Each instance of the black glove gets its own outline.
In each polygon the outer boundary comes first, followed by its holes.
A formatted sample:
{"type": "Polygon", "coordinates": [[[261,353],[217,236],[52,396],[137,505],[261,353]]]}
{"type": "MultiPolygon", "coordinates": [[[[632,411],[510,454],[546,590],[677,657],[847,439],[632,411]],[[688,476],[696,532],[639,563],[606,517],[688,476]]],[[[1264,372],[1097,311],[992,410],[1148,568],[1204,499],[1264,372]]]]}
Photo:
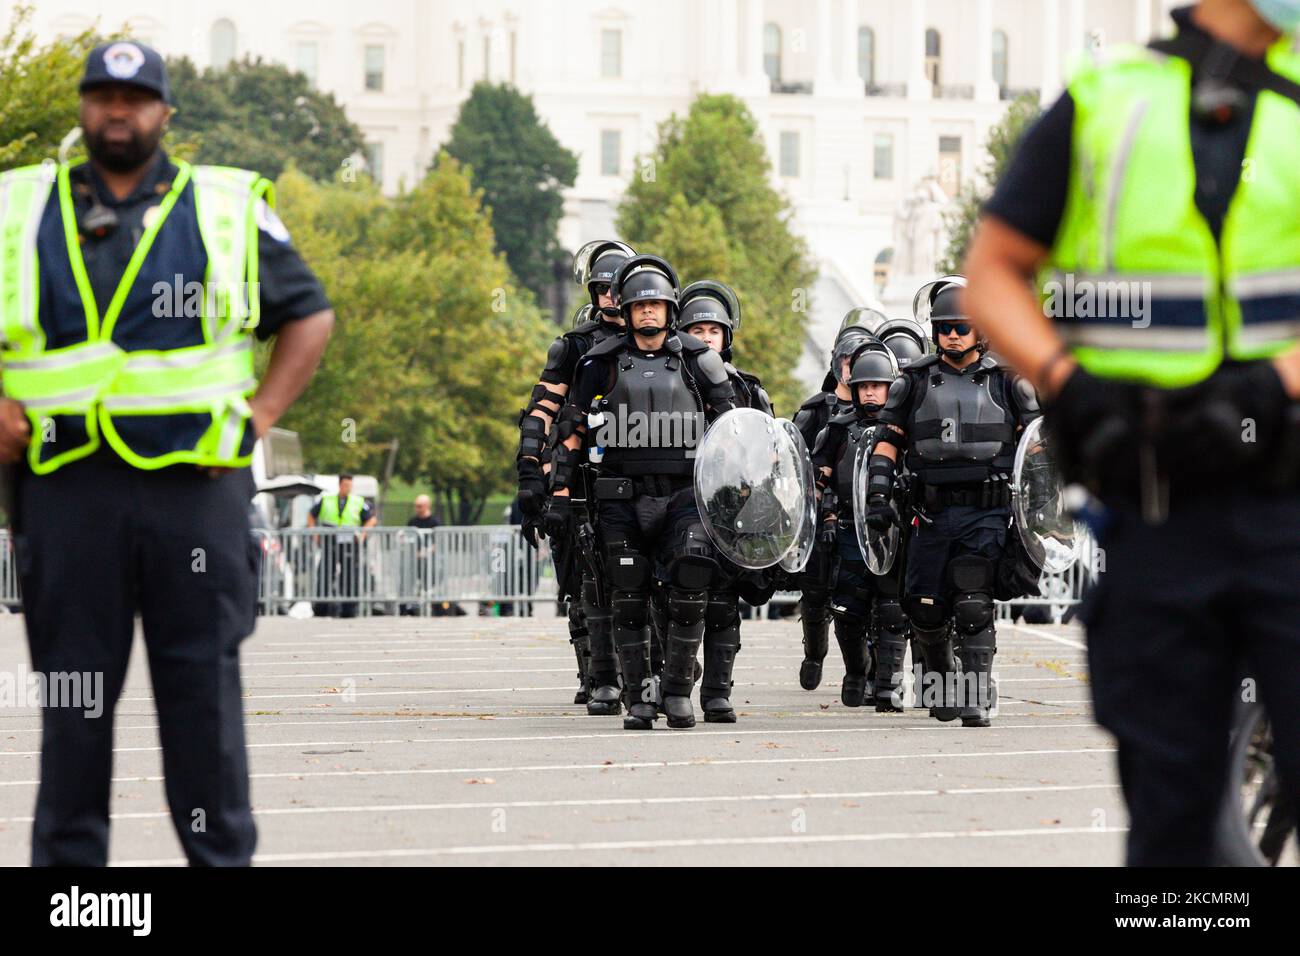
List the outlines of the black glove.
{"type": "Polygon", "coordinates": [[[1168,393],[1167,455],[1173,456],[1171,467],[1189,467],[1221,473],[1267,463],[1280,452],[1293,402],[1271,362],[1258,361],[1222,366],[1204,382],[1168,393]]]}
{"type": "Polygon", "coordinates": [[[543,527],[547,536],[554,540],[559,540],[567,538],[574,511],[572,500],[569,496],[553,496],[543,518],[543,527]]]}
{"type": "Polygon", "coordinates": [[[519,503],[521,511],[526,519],[540,519],[545,506],[546,494],[546,479],[539,463],[530,459],[522,458],[517,461],[519,503]]]}
{"type": "Polygon", "coordinates": [[[891,501],[884,494],[874,494],[869,497],[867,514],[865,520],[867,525],[877,532],[886,532],[890,526],[899,524],[899,517],[891,501]]]}

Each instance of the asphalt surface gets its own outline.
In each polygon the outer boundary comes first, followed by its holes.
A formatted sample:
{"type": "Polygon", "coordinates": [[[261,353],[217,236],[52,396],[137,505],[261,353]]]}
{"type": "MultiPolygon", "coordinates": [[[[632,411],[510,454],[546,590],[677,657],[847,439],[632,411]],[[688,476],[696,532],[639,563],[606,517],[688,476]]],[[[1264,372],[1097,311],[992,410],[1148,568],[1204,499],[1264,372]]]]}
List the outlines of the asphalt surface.
{"type": "MultiPolygon", "coordinates": [[[[892,716],[842,707],[837,693],[842,672],[833,640],[822,686],[812,693],[799,689],[800,633],[796,621],[746,621],[733,698],[740,722],[681,731],[624,732],[619,718],[593,718],[571,703],[576,680],[563,620],[555,618],[378,618],[363,620],[264,620],[244,646],[244,686],[261,864],[559,865],[1120,865],[1126,820],[1114,765],[1113,741],[1091,719],[1082,636],[1076,627],[1000,626],[996,667],[1001,705],[991,729],[935,722],[919,709],[892,716]]],[[[156,719],[140,640],[117,713],[111,860],[115,864],[184,863],[166,811],[156,719]]],[[[0,865],[25,865],[39,768],[39,717],[31,707],[0,705],[0,865]]],[[[23,674],[29,666],[20,616],[0,618],[0,673],[23,674]]]]}

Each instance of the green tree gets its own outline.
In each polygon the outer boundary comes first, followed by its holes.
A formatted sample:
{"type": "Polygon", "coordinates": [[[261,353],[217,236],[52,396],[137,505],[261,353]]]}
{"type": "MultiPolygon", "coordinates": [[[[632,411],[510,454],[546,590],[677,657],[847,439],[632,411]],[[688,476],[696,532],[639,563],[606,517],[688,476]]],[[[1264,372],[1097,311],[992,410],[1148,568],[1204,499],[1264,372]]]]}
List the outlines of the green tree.
{"type": "Polygon", "coordinates": [[[254,169],[274,180],[293,162],[300,171],[314,179],[327,180],[336,177],[348,159],[361,151],[365,143],[360,128],[350,121],[332,95],[315,89],[304,75],[277,64],[247,58],[221,69],[209,68],[200,72],[188,58],[173,58],[166,61],[176,111],[171,123],[178,136],[198,143],[194,161],[254,169]]]}
{"type": "Polygon", "coordinates": [[[463,167],[444,153],[421,184],[396,200],[385,200],[371,184],[314,183],[292,168],[277,183],[281,211],[301,252],[321,277],[338,317],[334,335],[317,377],[286,417],[284,426],[300,432],[306,457],[317,471],[343,468],[379,472],[390,440],[399,441],[396,476],[432,489],[456,523],[475,523],[490,495],[512,490],[516,414],[555,330],[539,315],[530,294],[517,285],[503,256],[495,251],[491,222],[463,167]]]}
{"type": "Polygon", "coordinates": [[[707,277],[731,284],[741,300],[743,320],[734,351],[735,364],[762,377],[780,413],[790,413],[803,398],[792,373],[802,349],[804,324],[816,273],[805,243],[790,227],[791,207],[770,184],[767,153],[753,117],[737,98],[721,95],[698,96],[685,117],[674,115],[659,126],[657,144],[649,157],[641,157],[618,211],[619,233],[639,251],[663,255],[676,267],[683,285],[707,277]]]}
{"type": "Polygon", "coordinates": [[[939,268],[940,273],[957,273],[964,259],[982,208],[1005,171],[1023,135],[1042,113],[1037,97],[1032,94],[1025,94],[1013,101],[999,123],[990,128],[986,144],[987,158],[980,171],[981,185],[966,184],[961,190],[956,207],[944,215],[949,234],[948,246],[939,268]]]}
{"type": "Polygon", "coordinates": [[[90,29],[72,38],[41,45],[30,31],[31,7],[18,6],[0,42],[0,170],[31,164],[56,156],[61,139],[78,124],[78,85],[88,53],[101,38],[90,29]]]}
{"type": "Polygon", "coordinates": [[[556,234],[563,211],[563,190],[574,185],[577,172],[577,157],[562,146],[538,116],[532,98],[510,86],[478,82],[462,105],[444,150],[470,170],[473,184],[483,191],[484,201],[490,211],[498,249],[504,253],[512,271],[520,282],[544,302],[547,288],[554,282],[556,261],[563,258],[556,234]]]}

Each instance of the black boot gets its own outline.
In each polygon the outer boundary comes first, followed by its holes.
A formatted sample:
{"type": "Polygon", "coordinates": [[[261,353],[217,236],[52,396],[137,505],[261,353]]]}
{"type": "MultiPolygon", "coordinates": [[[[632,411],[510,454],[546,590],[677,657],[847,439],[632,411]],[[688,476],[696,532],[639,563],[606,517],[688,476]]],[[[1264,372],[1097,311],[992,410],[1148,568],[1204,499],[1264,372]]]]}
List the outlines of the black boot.
{"type": "Polygon", "coordinates": [[[924,704],[929,707],[930,716],[944,722],[955,720],[960,716],[956,705],[955,692],[956,671],[949,628],[946,621],[942,626],[931,629],[923,628],[913,623],[913,629],[918,641],[922,645],[923,667],[919,669],[918,691],[924,704]]]}
{"type": "Polygon", "coordinates": [[[732,624],[706,630],[703,637],[704,655],[703,680],[700,693],[705,722],[736,723],[736,714],[729,700],[733,684],[732,678],[736,654],[740,649],[740,622],[737,616],[732,624]]]}
{"type": "Polygon", "coordinates": [[[695,681],[694,672],[703,635],[706,595],[702,592],[691,592],[673,589],[670,593],[668,605],[670,618],[665,634],[665,665],[661,681],[662,705],[670,729],[686,729],[696,725],[691,699],[695,681]]]}
{"type": "Polygon", "coordinates": [[[959,712],[963,727],[987,727],[991,725],[991,713],[996,703],[996,685],[993,679],[993,661],[996,650],[995,630],[992,619],[992,607],[990,602],[986,623],[982,620],[974,623],[980,629],[959,635],[961,642],[958,652],[962,667],[962,677],[960,689],[962,696],[959,712]]]}
{"type": "Polygon", "coordinates": [[[595,585],[584,580],[584,617],[586,624],[589,656],[588,660],[589,692],[586,704],[588,714],[595,716],[615,716],[621,713],[619,678],[619,667],[612,630],[612,616],[610,608],[595,605],[595,585]]]}
{"type": "Polygon", "coordinates": [[[803,599],[801,619],[803,635],[804,658],[800,668],[800,683],[802,688],[809,691],[817,689],[821,682],[824,659],[828,651],[828,640],[830,623],[829,606],[824,603],[811,603],[806,594],[803,599]]]}
{"type": "Polygon", "coordinates": [[[876,671],[874,677],[876,712],[904,712],[903,687],[909,626],[901,605],[896,599],[883,599],[878,601],[873,609],[873,648],[876,671]]]}
{"type": "Polygon", "coordinates": [[[574,704],[586,704],[589,698],[590,688],[590,679],[589,666],[590,652],[587,626],[581,613],[580,604],[577,600],[571,600],[568,609],[568,619],[570,638],[575,654],[578,670],[579,687],[575,694],[574,704]]]}
{"type": "Polygon", "coordinates": [[[842,684],[841,697],[842,703],[848,707],[861,707],[865,700],[868,680],[867,673],[868,664],[867,655],[866,628],[865,622],[855,618],[835,616],[835,634],[843,657],[845,668],[845,676],[842,684]]]}
{"type": "Polygon", "coordinates": [[[667,599],[666,592],[661,585],[656,584],[652,590],[649,609],[650,613],[651,667],[656,676],[662,676],[665,662],[664,639],[668,624],[667,599]]]}
{"type": "Polygon", "coordinates": [[[650,653],[650,634],[646,596],[645,592],[614,590],[612,597],[613,622],[612,633],[618,656],[623,685],[623,701],[628,711],[623,722],[624,730],[651,730],[658,715],[650,653]]]}

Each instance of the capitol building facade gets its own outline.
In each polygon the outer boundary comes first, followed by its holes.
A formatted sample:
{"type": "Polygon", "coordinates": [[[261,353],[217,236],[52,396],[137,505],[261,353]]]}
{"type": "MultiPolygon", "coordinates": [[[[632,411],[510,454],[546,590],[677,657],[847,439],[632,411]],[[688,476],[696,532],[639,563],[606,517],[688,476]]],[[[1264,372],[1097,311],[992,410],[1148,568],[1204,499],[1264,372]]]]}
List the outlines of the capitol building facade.
{"type": "Polygon", "coordinates": [[[612,233],[616,206],[640,156],[652,150],[657,124],[704,92],[736,94],[754,114],[768,148],[774,184],[793,204],[793,227],[806,238],[819,267],[801,379],[818,380],[838,321],[851,306],[880,303],[891,313],[907,314],[912,289],[931,273],[945,246],[941,213],[963,184],[977,181],[987,130],[1001,118],[1010,99],[1027,92],[1048,103],[1059,93],[1071,61],[1113,43],[1141,41],[1171,31],[1170,0],[660,0],[652,4],[612,0],[282,0],[271,3],[225,0],[191,4],[146,0],[39,0],[32,25],[42,39],[119,26],[168,55],[186,55],[202,68],[258,55],[304,72],[319,89],[331,92],[366,135],[368,164],[387,192],[395,193],[422,177],[475,81],[511,82],[530,95],[557,138],[581,158],[577,182],[567,195],[560,240],[567,249],[612,233]]]}

